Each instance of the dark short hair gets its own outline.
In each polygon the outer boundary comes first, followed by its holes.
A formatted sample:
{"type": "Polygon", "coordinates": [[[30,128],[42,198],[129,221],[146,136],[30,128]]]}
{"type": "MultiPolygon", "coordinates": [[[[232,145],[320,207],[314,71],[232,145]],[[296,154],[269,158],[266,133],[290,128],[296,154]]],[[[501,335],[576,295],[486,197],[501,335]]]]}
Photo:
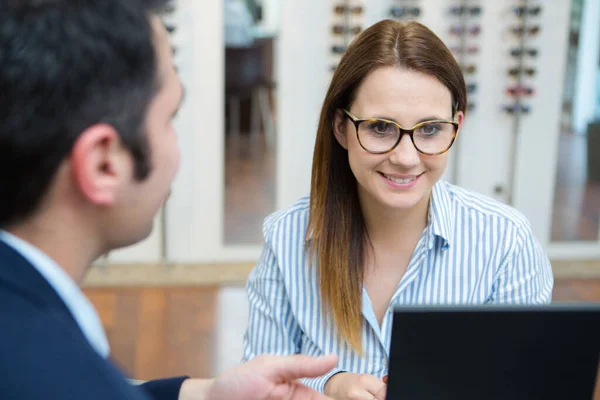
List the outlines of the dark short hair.
{"type": "Polygon", "coordinates": [[[95,124],[106,123],[115,128],[134,159],[136,179],[144,179],[151,169],[150,156],[144,129],[145,116],[150,103],[160,86],[150,15],[165,5],[166,0],[4,0],[0,5],[0,228],[22,221],[34,212],[45,195],[60,165],[70,152],[74,143],[82,131],[95,124]]]}

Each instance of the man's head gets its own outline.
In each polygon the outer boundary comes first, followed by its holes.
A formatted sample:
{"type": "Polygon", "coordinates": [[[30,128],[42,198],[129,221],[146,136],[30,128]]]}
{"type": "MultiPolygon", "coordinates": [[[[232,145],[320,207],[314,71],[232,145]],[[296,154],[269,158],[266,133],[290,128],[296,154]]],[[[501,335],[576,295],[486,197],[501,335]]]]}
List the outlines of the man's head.
{"type": "Polygon", "coordinates": [[[141,240],[150,233],[154,216],[166,199],[179,164],[179,148],[171,122],[183,97],[183,90],[173,67],[167,33],[155,13],[167,1],[115,0],[6,0],[0,4],[0,228],[7,229],[34,221],[65,223],[64,218],[73,224],[87,224],[105,251],[141,240]]]}

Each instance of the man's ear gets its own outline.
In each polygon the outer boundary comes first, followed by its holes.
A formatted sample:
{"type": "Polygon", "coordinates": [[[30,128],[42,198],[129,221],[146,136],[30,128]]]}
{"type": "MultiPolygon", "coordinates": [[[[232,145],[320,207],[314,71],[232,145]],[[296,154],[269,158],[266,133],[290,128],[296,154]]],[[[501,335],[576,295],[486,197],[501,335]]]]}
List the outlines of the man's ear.
{"type": "Polygon", "coordinates": [[[348,150],[347,129],[347,124],[346,118],[341,110],[336,110],[333,120],[333,131],[337,141],[344,149],[348,150]]]}
{"type": "Polygon", "coordinates": [[[80,134],[73,147],[70,159],[75,183],[81,195],[91,203],[101,206],[110,206],[116,202],[118,189],[120,182],[131,177],[131,161],[126,150],[122,147],[120,138],[117,132],[110,124],[98,124],[90,127],[80,134]]]}

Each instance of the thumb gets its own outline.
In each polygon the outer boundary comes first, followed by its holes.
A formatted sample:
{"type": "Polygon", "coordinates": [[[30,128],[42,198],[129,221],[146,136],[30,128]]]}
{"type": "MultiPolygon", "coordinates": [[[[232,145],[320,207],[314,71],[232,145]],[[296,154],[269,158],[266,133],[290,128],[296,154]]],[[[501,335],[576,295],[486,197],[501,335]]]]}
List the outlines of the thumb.
{"type": "Polygon", "coordinates": [[[294,356],[276,357],[271,358],[268,369],[267,367],[265,373],[275,381],[288,381],[306,377],[316,377],[324,374],[334,368],[337,362],[337,356],[333,355],[318,357],[312,357],[304,355],[292,355],[294,356]]]}
{"type": "Polygon", "coordinates": [[[387,385],[386,385],[383,387],[376,393],[375,398],[377,400],[386,400],[387,389],[387,385]]]}

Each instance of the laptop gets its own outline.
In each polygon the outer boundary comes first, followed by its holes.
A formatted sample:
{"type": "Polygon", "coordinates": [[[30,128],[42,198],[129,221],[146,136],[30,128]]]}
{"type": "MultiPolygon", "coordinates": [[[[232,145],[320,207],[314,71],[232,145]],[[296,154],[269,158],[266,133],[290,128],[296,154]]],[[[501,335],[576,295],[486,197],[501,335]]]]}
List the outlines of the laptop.
{"type": "Polygon", "coordinates": [[[388,374],[387,400],[554,400],[592,400],[599,368],[600,346],[600,304],[580,304],[556,304],[541,306],[508,306],[490,305],[468,306],[405,306],[395,308],[394,313],[388,374]]]}

